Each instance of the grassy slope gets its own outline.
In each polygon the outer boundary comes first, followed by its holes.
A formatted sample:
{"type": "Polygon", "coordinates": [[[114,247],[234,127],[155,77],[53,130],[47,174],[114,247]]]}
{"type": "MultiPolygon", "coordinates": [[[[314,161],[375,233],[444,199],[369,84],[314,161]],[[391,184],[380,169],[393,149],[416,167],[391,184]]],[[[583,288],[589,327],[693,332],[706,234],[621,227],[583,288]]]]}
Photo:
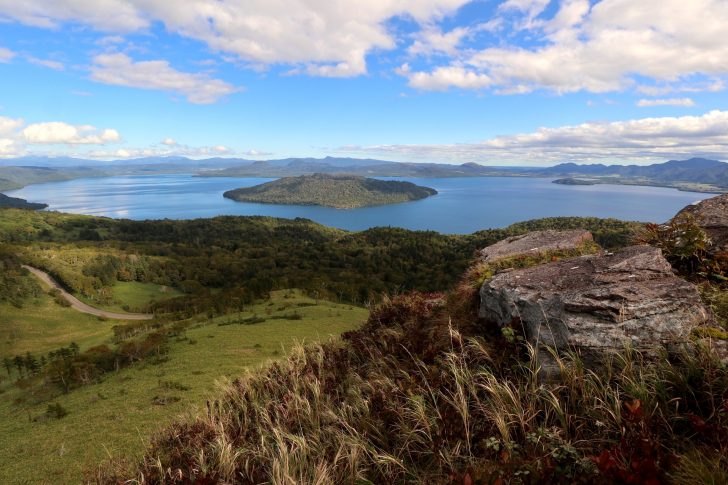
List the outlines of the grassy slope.
{"type": "Polygon", "coordinates": [[[260,364],[280,355],[295,341],[321,341],[356,327],[367,317],[364,309],[320,301],[318,305],[298,307],[298,303],[314,303],[298,293],[274,292],[271,302],[259,303],[241,316],[249,316],[255,313],[262,317],[289,314],[295,311],[302,315],[302,320],[271,320],[253,325],[234,325],[218,326],[226,317],[187,331],[185,341],[173,341],[168,361],[157,365],[150,364],[128,368],[110,376],[102,383],[83,387],[56,399],[70,414],[61,420],[30,422],[28,418],[43,415],[47,404],[20,406],[11,404],[18,391],[10,390],[0,395],[0,478],[2,484],[25,483],[77,483],[84,468],[111,456],[133,456],[144,448],[143,444],[154,431],[182,412],[199,410],[219,379],[238,376],[246,367],[260,364]],[[151,403],[155,396],[179,396],[180,401],[162,406],[151,403]],[[165,380],[188,386],[188,390],[170,389],[160,385],[165,380]]]}
{"type": "Polygon", "coordinates": [[[0,303],[0,356],[13,356],[30,351],[39,353],[57,349],[74,341],[84,348],[98,344],[110,336],[111,327],[118,322],[100,320],[96,317],[80,313],[70,308],[60,307],[48,294],[42,294],[40,297],[26,301],[21,309],[6,303],[0,303]]]}
{"type": "Polygon", "coordinates": [[[170,287],[147,283],[133,281],[131,282],[116,282],[113,287],[113,302],[106,304],[101,304],[81,295],[75,295],[80,299],[93,306],[110,311],[121,312],[128,312],[145,311],[145,309],[150,303],[182,295],[180,291],[170,287]]]}

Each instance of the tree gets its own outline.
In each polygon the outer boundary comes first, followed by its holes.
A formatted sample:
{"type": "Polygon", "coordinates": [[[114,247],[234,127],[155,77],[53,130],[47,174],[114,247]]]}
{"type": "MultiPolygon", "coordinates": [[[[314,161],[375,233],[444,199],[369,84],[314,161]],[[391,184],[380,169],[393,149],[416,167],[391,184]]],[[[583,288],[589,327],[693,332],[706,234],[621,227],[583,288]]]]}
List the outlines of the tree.
{"type": "Polygon", "coordinates": [[[22,377],[23,374],[24,364],[24,359],[20,356],[15,356],[13,360],[13,363],[18,370],[22,377]]]}
{"type": "Polygon", "coordinates": [[[11,375],[11,371],[13,366],[13,362],[10,358],[6,357],[3,360],[3,364],[9,376],[11,375]]]}
{"type": "Polygon", "coordinates": [[[24,360],[24,364],[29,374],[34,374],[40,369],[37,359],[28,351],[24,360]]]}

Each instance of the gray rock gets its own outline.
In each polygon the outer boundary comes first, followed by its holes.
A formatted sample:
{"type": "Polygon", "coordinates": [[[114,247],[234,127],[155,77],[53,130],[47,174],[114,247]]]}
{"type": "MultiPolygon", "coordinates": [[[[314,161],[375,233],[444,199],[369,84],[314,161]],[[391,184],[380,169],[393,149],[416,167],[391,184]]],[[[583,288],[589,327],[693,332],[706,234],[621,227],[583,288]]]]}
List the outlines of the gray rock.
{"type": "Polygon", "coordinates": [[[686,207],[679,212],[676,217],[687,214],[691,214],[697,218],[697,221],[710,237],[713,244],[713,251],[728,251],[728,194],[717,196],[686,207]]]}
{"type": "Polygon", "coordinates": [[[665,346],[687,342],[694,327],[712,322],[712,315],[703,305],[695,285],[675,276],[659,249],[647,246],[632,246],[618,252],[584,256],[500,274],[485,282],[480,291],[480,317],[501,326],[521,322],[527,339],[538,349],[542,368],[546,375],[554,375],[554,363],[546,349],[550,347],[559,351],[576,350],[588,365],[594,365],[629,347],[648,352],[665,346]]]}
{"type": "Polygon", "coordinates": [[[548,251],[560,251],[576,249],[580,247],[587,241],[593,241],[592,233],[584,230],[571,230],[565,231],[545,230],[531,232],[524,235],[516,236],[505,239],[484,249],[480,252],[481,258],[486,262],[492,262],[511,257],[536,255],[548,251]]]}

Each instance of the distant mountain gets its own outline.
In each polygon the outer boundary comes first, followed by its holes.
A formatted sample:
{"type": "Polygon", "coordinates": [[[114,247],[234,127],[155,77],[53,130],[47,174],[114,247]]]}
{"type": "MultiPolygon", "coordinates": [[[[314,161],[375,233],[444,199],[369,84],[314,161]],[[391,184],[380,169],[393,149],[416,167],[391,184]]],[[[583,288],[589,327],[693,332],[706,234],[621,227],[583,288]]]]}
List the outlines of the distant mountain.
{"type": "Polygon", "coordinates": [[[94,177],[108,175],[108,172],[95,168],[90,167],[58,168],[39,166],[12,166],[10,167],[0,167],[0,190],[4,191],[14,189],[20,188],[26,185],[32,184],[67,180],[88,177],[94,177]]]}
{"type": "Polygon", "coordinates": [[[37,203],[28,203],[25,199],[10,197],[0,193],[0,208],[15,208],[37,210],[43,209],[49,206],[47,204],[37,203]]]}
{"type": "Polygon", "coordinates": [[[684,190],[708,192],[728,192],[728,163],[702,158],[694,158],[644,166],[564,163],[551,167],[508,167],[488,166],[471,162],[458,165],[435,163],[406,163],[372,159],[337,157],[313,158],[307,157],[270,160],[252,160],[240,158],[212,158],[197,160],[184,157],[150,157],[103,162],[65,157],[28,157],[0,160],[0,190],[8,190],[30,184],[79,178],[121,175],[191,173],[206,177],[261,177],[280,178],[320,173],[336,175],[356,175],[366,177],[400,177],[423,178],[472,177],[504,176],[591,179],[591,183],[669,186],[684,190]]]}
{"type": "Polygon", "coordinates": [[[665,163],[644,166],[630,165],[605,165],[601,164],[589,165],[579,165],[572,163],[566,163],[538,171],[539,174],[551,176],[586,175],[605,177],[616,177],[643,178],[655,181],[670,182],[686,182],[708,184],[724,187],[728,187],[728,163],[701,158],[693,158],[686,160],[672,160],[665,163]]]}
{"type": "Polygon", "coordinates": [[[251,202],[276,204],[317,205],[343,209],[390,204],[422,199],[437,194],[436,190],[401,181],[386,181],[358,176],[316,174],[294,177],[288,177],[251,187],[232,190],[224,193],[224,197],[241,202],[251,202]]]}
{"type": "Polygon", "coordinates": [[[251,163],[219,170],[212,170],[200,172],[201,176],[218,177],[282,177],[306,175],[317,173],[358,175],[362,176],[430,178],[443,177],[501,176],[511,176],[520,174],[521,170],[513,169],[488,167],[474,163],[468,163],[460,165],[432,163],[407,163],[367,159],[325,157],[327,158],[294,158],[251,163]]]}

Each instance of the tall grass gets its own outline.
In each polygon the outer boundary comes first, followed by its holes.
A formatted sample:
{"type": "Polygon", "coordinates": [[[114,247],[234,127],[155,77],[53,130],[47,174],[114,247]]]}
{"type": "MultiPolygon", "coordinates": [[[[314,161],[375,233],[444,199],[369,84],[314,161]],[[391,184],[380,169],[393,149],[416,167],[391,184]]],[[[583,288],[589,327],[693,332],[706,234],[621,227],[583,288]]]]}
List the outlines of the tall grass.
{"type": "Polygon", "coordinates": [[[112,464],[88,474],[88,480],[111,483],[132,479],[132,483],[270,483],[293,484],[432,483],[601,483],[647,483],[685,475],[695,466],[708,475],[717,469],[715,451],[728,452],[728,371],[703,350],[647,361],[631,351],[598,371],[586,369],[575,354],[557,358],[561,379],[550,383],[539,380],[537,370],[523,355],[534,355],[534,349],[518,347],[484,330],[468,335],[443,316],[448,310],[434,295],[403,295],[374,310],[366,328],[345,335],[344,341],[296,348],[284,362],[275,363],[263,374],[249,374],[227,385],[219,399],[208,402],[207,412],[191,420],[181,420],[156,437],[143,460],[131,470],[112,464]]]}

